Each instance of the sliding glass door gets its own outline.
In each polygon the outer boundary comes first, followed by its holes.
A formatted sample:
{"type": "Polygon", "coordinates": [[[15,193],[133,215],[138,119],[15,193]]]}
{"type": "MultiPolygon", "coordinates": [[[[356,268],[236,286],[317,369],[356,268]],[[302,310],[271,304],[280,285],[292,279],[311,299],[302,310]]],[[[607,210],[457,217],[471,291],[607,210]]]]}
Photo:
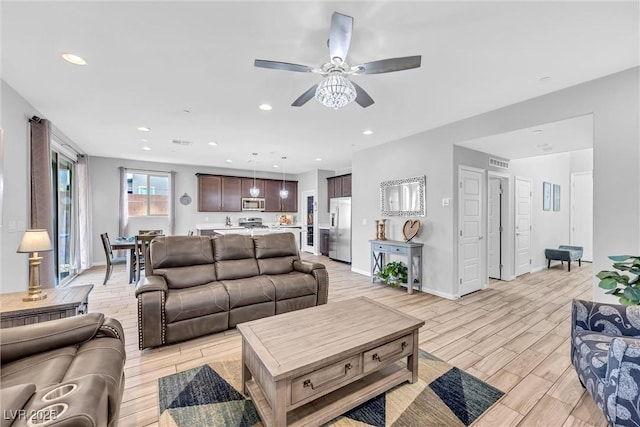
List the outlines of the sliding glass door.
{"type": "Polygon", "coordinates": [[[52,152],[53,181],[54,189],[53,193],[54,219],[54,237],[52,241],[53,245],[56,287],[68,281],[76,275],[76,270],[74,265],[76,222],[75,218],[76,204],[74,191],[75,169],[75,164],[72,160],[60,153],[52,152]]]}

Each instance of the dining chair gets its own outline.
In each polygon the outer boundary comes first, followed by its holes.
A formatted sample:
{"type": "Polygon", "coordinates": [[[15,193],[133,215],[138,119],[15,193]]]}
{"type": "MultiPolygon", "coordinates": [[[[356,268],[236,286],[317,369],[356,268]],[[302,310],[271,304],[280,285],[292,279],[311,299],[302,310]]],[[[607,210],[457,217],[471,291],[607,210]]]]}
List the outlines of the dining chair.
{"type": "Polygon", "coordinates": [[[141,272],[145,266],[145,261],[147,250],[151,241],[156,237],[160,236],[156,234],[145,234],[135,236],[135,248],[134,252],[135,256],[135,279],[136,283],[140,280],[141,272]]]}
{"type": "Polygon", "coordinates": [[[126,257],[114,257],[109,238],[108,233],[104,233],[100,235],[105,253],[106,261],[106,268],[105,277],[103,284],[105,286],[111,275],[114,265],[126,264],[126,257]]]}
{"type": "Polygon", "coordinates": [[[193,230],[189,230],[188,232],[188,236],[193,236],[194,234],[193,230]]]}

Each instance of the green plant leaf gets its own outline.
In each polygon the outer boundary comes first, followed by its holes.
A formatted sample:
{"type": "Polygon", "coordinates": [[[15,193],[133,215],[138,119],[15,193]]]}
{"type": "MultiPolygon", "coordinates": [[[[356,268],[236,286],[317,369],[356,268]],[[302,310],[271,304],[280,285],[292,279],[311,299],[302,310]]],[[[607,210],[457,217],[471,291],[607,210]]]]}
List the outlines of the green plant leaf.
{"type": "Polygon", "coordinates": [[[634,305],[637,305],[640,300],[640,289],[636,287],[632,286],[629,286],[624,289],[624,296],[628,299],[632,301],[634,301],[634,305]]]}
{"type": "Polygon", "coordinates": [[[613,289],[617,288],[618,282],[613,278],[606,278],[600,281],[598,286],[603,289],[613,289]]]}
{"type": "Polygon", "coordinates": [[[635,304],[634,304],[627,298],[623,296],[622,295],[619,299],[619,302],[624,305],[628,306],[633,305],[637,305],[635,304]]]}
{"type": "Polygon", "coordinates": [[[619,273],[614,271],[600,271],[600,272],[596,274],[596,277],[603,279],[610,277],[615,277],[619,276],[619,273]]]}
{"type": "Polygon", "coordinates": [[[633,256],[627,255],[619,255],[617,256],[609,256],[608,258],[612,260],[613,261],[620,262],[625,261],[630,258],[634,258],[633,256]]]}

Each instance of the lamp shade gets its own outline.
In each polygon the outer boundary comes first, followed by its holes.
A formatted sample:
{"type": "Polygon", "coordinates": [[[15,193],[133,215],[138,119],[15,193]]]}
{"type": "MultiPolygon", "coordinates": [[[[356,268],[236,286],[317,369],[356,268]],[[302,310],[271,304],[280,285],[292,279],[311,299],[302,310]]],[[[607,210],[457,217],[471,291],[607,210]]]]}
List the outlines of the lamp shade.
{"type": "Polygon", "coordinates": [[[49,236],[47,230],[43,229],[29,229],[31,230],[26,230],[21,243],[17,251],[19,253],[26,253],[48,251],[52,251],[52,244],[49,236]]]}

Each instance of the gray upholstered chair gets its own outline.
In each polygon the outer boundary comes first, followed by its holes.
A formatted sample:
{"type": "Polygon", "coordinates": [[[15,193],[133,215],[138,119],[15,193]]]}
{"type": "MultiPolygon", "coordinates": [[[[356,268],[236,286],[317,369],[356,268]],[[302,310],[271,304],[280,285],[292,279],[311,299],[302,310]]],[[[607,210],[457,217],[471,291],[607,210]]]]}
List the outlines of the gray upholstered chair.
{"type": "Polygon", "coordinates": [[[581,259],[583,255],[583,247],[579,246],[560,245],[558,249],[545,249],[545,256],[548,261],[548,268],[550,268],[550,264],[552,260],[557,260],[562,262],[567,261],[568,263],[568,270],[570,273],[571,267],[571,262],[577,260],[581,267],[581,259]]]}
{"type": "Polygon", "coordinates": [[[111,275],[114,265],[126,264],[126,257],[114,257],[109,238],[107,232],[100,235],[105,253],[106,261],[106,268],[105,277],[103,283],[105,286],[111,275]]]}
{"type": "Polygon", "coordinates": [[[638,404],[640,397],[640,306],[626,306],[614,304],[598,303],[581,300],[574,300],[572,305],[571,360],[582,383],[603,413],[611,426],[640,426],[640,408],[638,404]]]}

